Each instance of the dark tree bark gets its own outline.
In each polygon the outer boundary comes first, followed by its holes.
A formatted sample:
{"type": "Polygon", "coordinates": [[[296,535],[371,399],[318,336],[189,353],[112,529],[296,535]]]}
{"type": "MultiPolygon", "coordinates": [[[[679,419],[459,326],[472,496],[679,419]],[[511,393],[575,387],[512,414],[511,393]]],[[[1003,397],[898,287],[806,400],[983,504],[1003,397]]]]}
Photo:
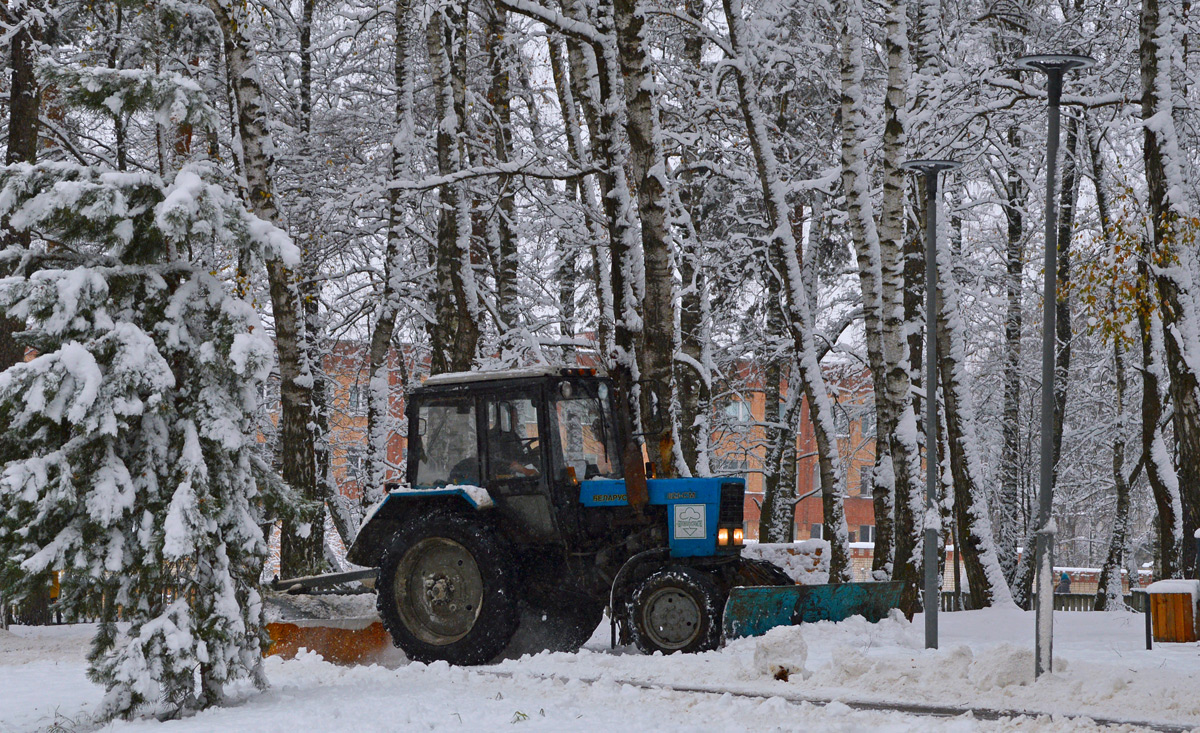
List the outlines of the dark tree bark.
{"type": "MultiPolygon", "coordinates": [[[[479,306],[472,261],[470,203],[463,183],[446,183],[439,188],[440,203],[435,260],[434,322],[429,325],[432,373],[467,371],[473,364],[480,334],[478,315],[479,306]]],[[[456,5],[446,4],[435,9],[429,22],[427,38],[433,81],[437,127],[437,160],[439,173],[445,175],[460,170],[465,162],[464,122],[466,118],[465,91],[465,55],[458,51],[465,42],[465,17],[456,5]]]]}
{"type": "MultiPolygon", "coordinates": [[[[314,574],[323,571],[324,497],[318,487],[313,433],[309,428],[312,412],[312,374],[304,349],[304,317],[293,272],[278,259],[266,262],[279,359],[281,406],[279,428],[283,480],[307,503],[298,509],[295,519],[285,521],[281,538],[281,573],[287,576],[314,574]]],[[[207,0],[223,30],[226,62],[236,104],[237,124],[242,150],[241,163],[248,189],[246,193],[251,210],[259,217],[286,230],[275,202],[275,189],[272,176],[274,150],[266,118],[266,111],[255,65],[252,42],[247,35],[250,25],[241,8],[224,0],[207,0]]]]}
{"type": "MultiPolygon", "coordinates": [[[[40,28],[30,23],[14,34],[11,40],[11,66],[8,135],[5,164],[23,163],[36,163],[41,96],[34,71],[36,45],[40,39],[40,28]]],[[[0,372],[24,360],[24,347],[15,340],[14,336],[25,328],[23,322],[0,316],[0,372]]],[[[0,220],[0,245],[26,247],[30,244],[30,233],[11,230],[6,220],[0,220]]],[[[2,10],[7,21],[8,8],[2,10]]]]}
{"type": "Polygon", "coordinates": [[[1067,120],[1062,170],[1059,210],[1057,269],[1058,297],[1056,304],[1056,356],[1054,393],[1055,401],[1053,435],[1053,449],[1054,480],[1057,484],[1059,460],[1061,456],[1068,392],[1072,342],[1072,317],[1070,283],[1071,279],[1071,246],[1080,176],[1078,171],[1077,158],[1079,143],[1079,126],[1077,118],[1072,117],[1067,120]]]}
{"type": "MultiPolygon", "coordinates": [[[[1098,582],[1095,604],[1095,611],[1124,609],[1121,570],[1128,550],[1129,514],[1131,499],[1130,483],[1125,476],[1126,433],[1129,421],[1124,402],[1127,389],[1125,333],[1118,331],[1111,334],[1115,388],[1115,414],[1112,444],[1112,471],[1116,501],[1107,553],[1098,582]]],[[[1100,137],[1094,126],[1085,118],[1084,122],[1097,208],[1101,229],[1110,253],[1116,255],[1107,191],[1104,185],[1104,160],[1100,150],[1100,137]]],[[[1108,307],[1114,322],[1119,322],[1117,291],[1115,287],[1110,292],[1108,307]]],[[[1136,576],[1130,574],[1130,589],[1136,582],[1136,576]]]]}
{"type": "MultiPolygon", "coordinates": [[[[496,252],[497,268],[495,275],[497,287],[498,330],[501,335],[502,348],[510,349],[514,346],[510,332],[518,326],[519,316],[516,284],[519,261],[513,229],[516,208],[513,181],[509,175],[498,176],[496,182],[499,192],[496,215],[489,223],[488,234],[496,252]]],[[[487,47],[491,83],[488,93],[494,127],[493,150],[497,164],[502,164],[511,161],[513,146],[511,121],[510,58],[506,39],[507,23],[507,12],[502,6],[488,6],[487,47]]]]}
{"type": "MultiPolygon", "coordinates": [[[[1172,423],[1178,455],[1175,486],[1182,511],[1182,536],[1168,537],[1175,531],[1167,526],[1166,517],[1160,514],[1164,547],[1169,539],[1181,542],[1180,565],[1175,572],[1194,578],[1196,565],[1196,543],[1188,541],[1200,526],[1200,380],[1191,366],[1200,355],[1196,331],[1200,315],[1196,312],[1190,277],[1181,279],[1172,270],[1191,267],[1196,253],[1179,241],[1183,231],[1182,202],[1171,198],[1181,196],[1186,161],[1175,159],[1180,146],[1175,126],[1170,69],[1159,69],[1160,60],[1174,52],[1175,19],[1169,13],[1163,18],[1159,0],[1142,1],[1139,50],[1142,88],[1143,155],[1153,236],[1149,254],[1162,307],[1163,344],[1172,406],[1172,423]]],[[[1168,576],[1165,547],[1163,577],[1168,576]]]]}
{"type": "MultiPolygon", "coordinates": [[[[1014,585],[1017,566],[1017,548],[1026,530],[1021,513],[1022,480],[1021,453],[1021,386],[1020,367],[1023,312],[1022,305],[1024,261],[1024,212],[1026,188],[1016,168],[1010,165],[1006,170],[1004,215],[1006,220],[1006,308],[1004,338],[1002,451],[999,469],[1000,479],[997,524],[997,543],[1002,567],[1018,602],[1021,606],[1025,597],[1014,585]]],[[[1014,126],[1007,131],[1010,149],[1020,149],[1020,131],[1014,126]]]]}

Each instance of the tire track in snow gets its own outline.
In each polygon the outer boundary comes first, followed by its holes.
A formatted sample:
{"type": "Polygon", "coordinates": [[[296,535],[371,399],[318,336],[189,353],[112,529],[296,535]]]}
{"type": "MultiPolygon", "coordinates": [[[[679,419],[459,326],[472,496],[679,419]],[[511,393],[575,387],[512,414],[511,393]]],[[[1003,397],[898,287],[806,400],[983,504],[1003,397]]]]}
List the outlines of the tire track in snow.
{"type": "Polygon", "coordinates": [[[1102,727],[1115,727],[1128,726],[1167,733],[1187,733],[1200,729],[1198,725],[1172,722],[1118,719],[1093,716],[1083,713],[1050,712],[1025,709],[1008,709],[863,700],[812,697],[798,694],[763,693],[713,685],[653,683],[642,680],[611,677],[570,677],[555,673],[549,674],[492,670],[476,668],[472,672],[503,678],[518,680],[522,678],[565,682],[574,681],[589,684],[605,682],[648,690],[668,691],[692,694],[725,695],[742,698],[765,700],[778,697],[792,704],[806,703],[819,707],[839,702],[854,710],[878,712],[897,712],[916,716],[950,718],[970,715],[977,719],[993,721],[1023,717],[1031,718],[1055,717],[1076,721],[1088,720],[1102,727]]]}

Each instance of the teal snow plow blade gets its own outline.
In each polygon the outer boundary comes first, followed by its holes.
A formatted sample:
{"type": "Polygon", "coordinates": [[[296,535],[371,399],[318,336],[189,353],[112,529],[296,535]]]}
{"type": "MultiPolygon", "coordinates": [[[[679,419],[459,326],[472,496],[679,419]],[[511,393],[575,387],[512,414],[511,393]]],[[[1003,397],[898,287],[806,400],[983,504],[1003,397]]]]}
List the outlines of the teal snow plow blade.
{"type": "Polygon", "coordinates": [[[773,627],[825,620],[837,622],[859,614],[874,624],[886,617],[891,609],[899,605],[904,583],[899,581],[813,585],[737,587],[731,590],[724,611],[724,635],[726,640],[761,635],[773,627]]]}

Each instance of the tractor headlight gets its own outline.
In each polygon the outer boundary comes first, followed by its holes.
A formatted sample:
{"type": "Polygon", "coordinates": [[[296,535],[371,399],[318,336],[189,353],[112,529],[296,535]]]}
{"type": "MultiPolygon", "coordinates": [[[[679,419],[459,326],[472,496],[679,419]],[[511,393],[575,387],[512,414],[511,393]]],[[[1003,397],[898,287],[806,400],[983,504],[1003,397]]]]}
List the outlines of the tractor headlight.
{"type": "Polygon", "coordinates": [[[744,540],[744,533],[743,529],[739,527],[733,530],[733,544],[738,545],[743,544],[744,540]]]}
{"type": "Polygon", "coordinates": [[[719,528],[717,536],[718,544],[722,546],[729,544],[729,530],[726,528],[719,528]]]}

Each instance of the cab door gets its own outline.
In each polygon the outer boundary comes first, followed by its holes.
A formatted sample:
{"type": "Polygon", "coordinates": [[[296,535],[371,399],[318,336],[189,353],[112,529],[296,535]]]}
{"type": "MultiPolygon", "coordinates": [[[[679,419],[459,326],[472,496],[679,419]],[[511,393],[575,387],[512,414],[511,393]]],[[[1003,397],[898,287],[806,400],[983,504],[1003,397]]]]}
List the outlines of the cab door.
{"type": "Polygon", "coordinates": [[[541,393],[536,387],[484,393],[480,399],[482,440],[485,457],[485,484],[503,511],[512,516],[518,531],[534,542],[548,542],[558,539],[558,527],[549,498],[547,476],[548,466],[541,393]]]}

